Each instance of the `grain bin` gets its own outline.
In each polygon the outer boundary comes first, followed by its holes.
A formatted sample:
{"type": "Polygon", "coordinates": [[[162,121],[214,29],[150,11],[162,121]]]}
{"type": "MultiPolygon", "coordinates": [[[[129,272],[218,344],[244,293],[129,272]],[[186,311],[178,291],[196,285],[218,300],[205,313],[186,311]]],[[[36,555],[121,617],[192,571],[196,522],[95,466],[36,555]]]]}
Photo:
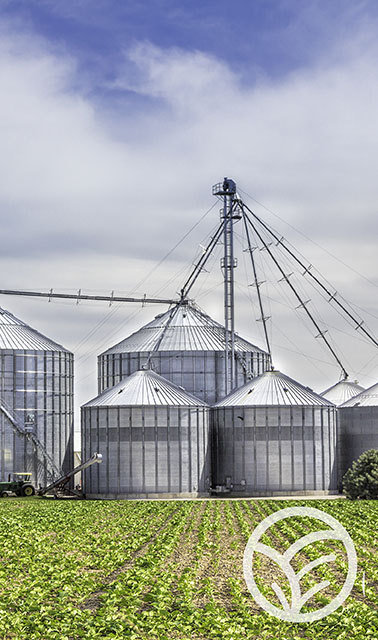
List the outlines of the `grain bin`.
{"type": "Polygon", "coordinates": [[[352,382],[346,379],[345,379],[338,382],[321,393],[320,395],[328,400],[337,406],[339,406],[360,393],[365,389],[356,382],[352,382]]]}
{"type": "MultiPolygon", "coordinates": [[[[116,384],[122,379],[144,366],[151,351],[154,351],[151,363],[153,369],[160,374],[207,403],[212,404],[225,396],[225,328],[191,303],[180,303],[175,309],[159,315],[151,322],[130,336],[101,354],[98,359],[99,392],[116,384]]],[[[236,386],[241,386],[251,378],[264,372],[270,365],[269,355],[261,349],[237,335],[235,335],[235,352],[236,386]]]]}
{"type": "Polygon", "coordinates": [[[219,492],[227,492],[237,495],[269,495],[337,492],[336,448],[337,442],[335,407],[327,400],[278,371],[269,371],[257,377],[216,404],[213,410],[212,438],[213,452],[213,467],[212,490],[219,492]]]}
{"type": "Polygon", "coordinates": [[[370,449],[378,449],[378,382],[350,399],[340,406],[338,410],[340,441],[340,474],[341,478],[356,459],[364,452],[370,449]]]}
{"type": "MultiPolygon", "coordinates": [[[[73,355],[63,347],[35,330],[6,310],[0,308],[0,403],[22,427],[27,426],[37,437],[58,468],[62,466],[65,471],[72,468],[73,458],[73,355]]],[[[50,468],[41,451],[37,453],[31,441],[16,434],[4,412],[0,410],[0,477],[5,480],[10,472],[31,472],[33,483],[45,485],[50,478],[49,474],[50,468]]]]}
{"type": "Polygon", "coordinates": [[[103,454],[103,464],[85,470],[84,489],[87,496],[107,498],[196,496],[207,494],[210,482],[209,421],[209,408],[201,401],[151,370],[140,370],[82,406],[82,450],[84,460],[95,450],[103,454]]]}

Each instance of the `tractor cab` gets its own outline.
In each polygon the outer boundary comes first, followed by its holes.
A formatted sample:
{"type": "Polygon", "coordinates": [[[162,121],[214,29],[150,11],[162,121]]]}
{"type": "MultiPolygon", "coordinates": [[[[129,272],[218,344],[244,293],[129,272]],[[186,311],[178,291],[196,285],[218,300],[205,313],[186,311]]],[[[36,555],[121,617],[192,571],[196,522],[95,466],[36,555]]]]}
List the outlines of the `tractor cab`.
{"type": "Polygon", "coordinates": [[[29,497],[35,494],[35,489],[31,481],[32,473],[26,472],[14,472],[8,474],[8,481],[0,481],[0,497],[6,497],[15,494],[18,496],[22,496],[29,497]]]}
{"type": "Polygon", "coordinates": [[[26,472],[14,472],[12,475],[11,472],[8,476],[8,482],[12,481],[19,482],[21,481],[26,482],[31,482],[31,479],[32,473],[26,472]]]}

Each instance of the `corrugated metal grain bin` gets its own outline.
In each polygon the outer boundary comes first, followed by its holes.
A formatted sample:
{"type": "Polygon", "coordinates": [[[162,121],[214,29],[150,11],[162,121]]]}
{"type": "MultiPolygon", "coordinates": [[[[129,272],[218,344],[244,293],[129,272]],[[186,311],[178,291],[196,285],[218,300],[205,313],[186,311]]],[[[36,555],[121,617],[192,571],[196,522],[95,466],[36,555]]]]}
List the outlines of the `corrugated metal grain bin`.
{"type": "Polygon", "coordinates": [[[336,409],[330,402],[278,371],[268,371],[232,393],[222,401],[216,404],[213,410],[213,470],[212,489],[242,495],[268,495],[298,493],[337,492],[337,477],[336,454],[337,440],[336,409]]]}
{"type": "Polygon", "coordinates": [[[328,400],[337,406],[339,406],[350,399],[362,392],[365,389],[356,382],[352,382],[348,380],[341,380],[321,393],[320,395],[328,400]]]}
{"type": "MultiPolygon", "coordinates": [[[[99,392],[116,384],[122,379],[144,366],[151,351],[155,350],[151,361],[152,369],[207,403],[212,404],[225,396],[225,328],[192,304],[180,304],[176,308],[158,316],[151,322],[98,357],[99,392]]],[[[235,340],[235,357],[236,385],[241,386],[253,377],[262,373],[270,366],[269,356],[266,352],[236,335],[235,340]]]]}
{"type": "Polygon", "coordinates": [[[338,411],[340,438],[340,474],[342,476],[359,456],[364,452],[370,449],[378,449],[378,383],[377,383],[350,399],[339,407],[338,411]]]}
{"type": "Polygon", "coordinates": [[[110,389],[105,391],[82,407],[82,443],[83,459],[88,458],[95,450],[103,454],[103,464],[85,470],[84,489],[87,497],[125,498],[136,497],[164,497],[208,495],[210,479],[209,422],[209,406],[151,370],[136,372],[110,389]]]}
{"type": "MultiPolygon", "coordinates": [[[[73,354],[60,345],[39,333],[7,311],[0,309],[0,402],[20,423],[23,427],[28,423],[53,459],[57,467],[62,467],[66,471],[72,468],[73,460],[73,354]]],[[[49,479],[45,462],[40,452],[36,453],[31,442],[16,434],[4,413],[0,411],[0,477],[6,480],[9,472],[32,472],[33,483],[45,485],[49,479]]]]}

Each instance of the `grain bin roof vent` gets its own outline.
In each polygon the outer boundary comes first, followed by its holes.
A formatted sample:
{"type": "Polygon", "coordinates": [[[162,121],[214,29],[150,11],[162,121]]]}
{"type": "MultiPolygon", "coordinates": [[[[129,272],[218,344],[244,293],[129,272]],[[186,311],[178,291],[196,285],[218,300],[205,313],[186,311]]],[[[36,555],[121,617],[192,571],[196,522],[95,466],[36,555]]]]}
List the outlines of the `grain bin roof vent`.
{"type": "Polygon", "coordinates": [[[65,352],[69,352],[64,347],[48,338],[22,321],[6,310],[0,308],[0,349],[19,350],[54,351],[65,352]]]}
{"type": "Polygon", "coordinates": [[[217,407],[226,406],[281,406],[285,405],[292,406],[304,406],[308,405],[333,406],[331,402],[289,377],[278,371],[268,371],[250,381],[242,387],[234,391],[221,401],[216,404],[217,407]]]}
{"type": "Polygon", "coordinates": [[[137,371],[114,386],[106,390],[96,397],[85,404],[84,407],[95,406],[149,406],[153,405],[174,406],[208,406],[204,402],[184,390],[151,370],[137,371]]]}
{"type": "Polygon", "coordinates": [[[352,382],[348,380],[342,380],[327,389],[320,394],[322,396],[333,403],[337,406],[339,406],[358,395],[363,391],[364,391],[364,387],[360,386],[356,382],[352,382]]]}

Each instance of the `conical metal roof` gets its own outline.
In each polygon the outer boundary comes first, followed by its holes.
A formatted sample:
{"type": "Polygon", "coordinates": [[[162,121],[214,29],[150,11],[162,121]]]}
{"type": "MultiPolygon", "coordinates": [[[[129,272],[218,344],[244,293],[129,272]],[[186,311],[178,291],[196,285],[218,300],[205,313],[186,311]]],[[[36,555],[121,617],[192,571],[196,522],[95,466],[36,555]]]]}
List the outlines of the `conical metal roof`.
{"type": "Polygon", "coordinates": [[[360,386],[356,382],[352,382],[348,380],[341,380],[321,393],[320,395],[327,399],[331,402],[337,406],[339,406],[360,393],[364,391],[364,387],[360,386]]]}
{"type": "Polygon", "coordinates": [[[183,389],[156,373],[150,370],[141,370],[135,372],[114,386],[104,391],[96,397],[85,404],[84,407],[97,406],[152,406],[156,405],[185,406],[208,406],[204,402],[187,392],[183,389]]]}
{"type": "Polygon", "coordinates": [[[70,352],[61,345],[51,340],[16,317],[8,311],[0,308],[0,349],[15,350],[61,351],[62,352],[70,352]]]}
{"type": "MultiPolygon", "coordinates": [[[[164,331],[164,335],[156,351],[223,351],[225,347],[225,328],[202,311],[191,304],[178,305],[172,316],[172,310],[156,316],[154,320],[143,327],[133,334],[107,350],[102,355],[106,355],[114,353],[147,352],[152,351],[164,331]]],[[[235,350],[241,352],[265,352],[261,349],[241,338],[236,333],[235,338],[235,350]]]]}
{"type": "Polygon", "coordinates": [[[378,406],[378,382],[369,388],[356,395],[345,402],[339,408],[351,407],[378,406]]]}
{"type": "Polygon", "coordinates": [[[215,405],[216,407],[229,406],[278,406],[289,405],[302,406],[307,405],[334,406],[329,401],[317,394],[308,387],[302,385],[296,381],[278,371],[268,371],[250,381],[242,387],[234,391],[215,405]]]}

